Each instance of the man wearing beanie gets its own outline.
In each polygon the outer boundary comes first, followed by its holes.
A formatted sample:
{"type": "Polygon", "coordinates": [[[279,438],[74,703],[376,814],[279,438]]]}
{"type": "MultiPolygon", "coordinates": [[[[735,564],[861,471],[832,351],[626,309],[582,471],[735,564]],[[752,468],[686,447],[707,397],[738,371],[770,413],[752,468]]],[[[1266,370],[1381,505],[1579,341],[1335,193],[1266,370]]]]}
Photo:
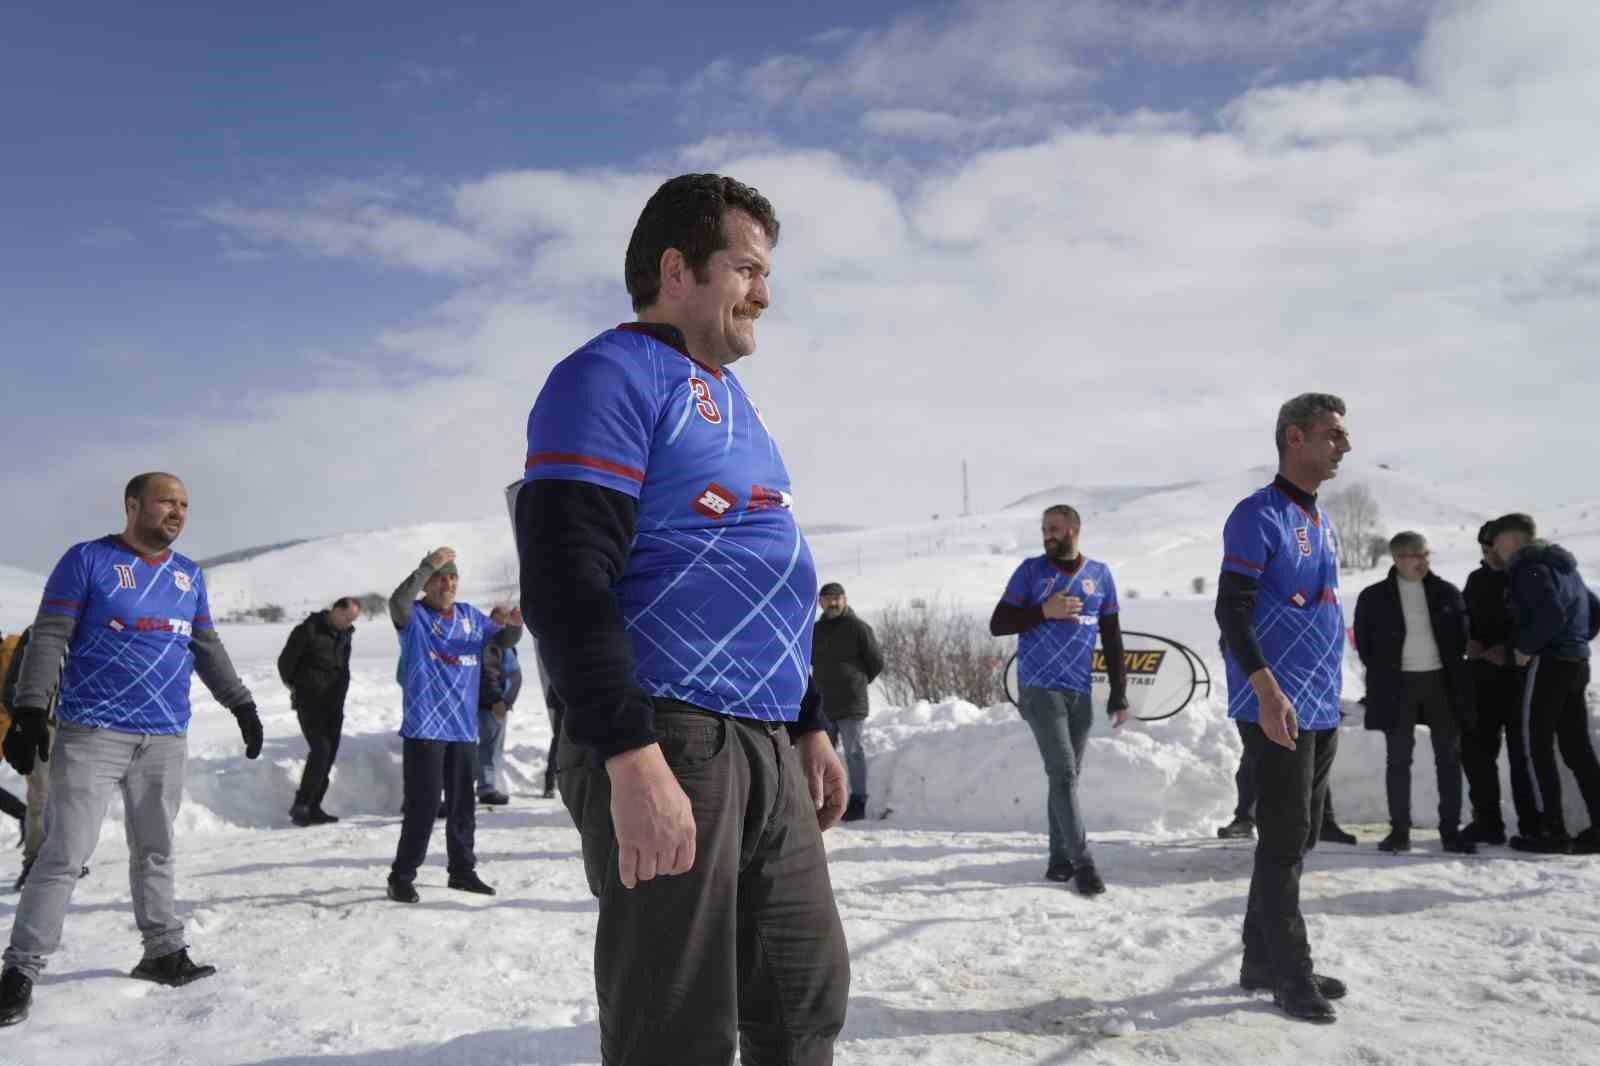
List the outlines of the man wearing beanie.
{"type": "Polygon", "coordinates": [[[472,605],[455,600],[459,578],[453,549],[442,546],[427,556],[390,596],[389,610],[400,639],[399,679],[403,689],[403,823],[396,856],[388,880],[388,897],[398,902],[415,903],[420,899],[413,883],[418,869],[425,859],[442,789],[445,797],[449,888],[485,895],[495,892],[477,876],[474,851],[476,759],[481,656],[490,642],[503,648],[514,647],[522,635],[521,609],[513,610],[502,627],[472,605]]]}
{"type": "Polygon", "coordinates": [[[842,821],[864,819],[868,795],[866,758],[862,738],[864,724],[869,712],[868,686],[882,671],[885,665],[872,627],[851,610],[843,586],[832,581],[821,588],[819,595],[821,617],[813,627],[812,671],[822,695],[822,708],[830,723],[830,731],[845,757],[849,780],[849,800],[842,821]]]}

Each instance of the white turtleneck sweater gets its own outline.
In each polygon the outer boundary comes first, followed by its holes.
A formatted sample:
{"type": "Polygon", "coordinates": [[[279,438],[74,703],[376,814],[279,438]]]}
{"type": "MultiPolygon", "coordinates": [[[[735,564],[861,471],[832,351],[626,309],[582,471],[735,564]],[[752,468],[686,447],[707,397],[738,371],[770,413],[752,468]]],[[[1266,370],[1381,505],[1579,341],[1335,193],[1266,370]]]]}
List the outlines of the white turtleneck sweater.
{"type": "Polygon", "coordinates": [[[1401,652],[1401,668],[1404,673],[1441,671],[1443,664],[1432,628],[1423,582],[1398,577],[1399,595],[1405,627],[1405,636],[1401,652]]]}

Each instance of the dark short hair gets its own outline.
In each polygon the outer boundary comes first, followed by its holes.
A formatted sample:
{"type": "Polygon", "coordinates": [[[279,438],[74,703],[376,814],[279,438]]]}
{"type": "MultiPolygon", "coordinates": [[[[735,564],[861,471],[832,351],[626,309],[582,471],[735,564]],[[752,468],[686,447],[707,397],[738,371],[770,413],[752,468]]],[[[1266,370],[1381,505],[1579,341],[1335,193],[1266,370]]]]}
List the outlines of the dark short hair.
{"type": "Polygon", "coordinates": [[[1081,528],[1082,522],[1080,514],[1072,506],[1064,504],[1056,504],[1045,509],[1042,516],[1047,517],[1053,514],[1062,516],[1074,528],[1081,528]]]}
{"type": "Polygon", "coordinates": [[[359,607],[359,601],[356,597],[348,596],[343,596],[336,600],[332,606],[335,609],[344,609],[352,607],[359,607]]]}
{"type": "Polygon", "coordinates": [[[1525,513],[1509,513],[1496,519],[1492,523],[1496,535],[1507,532],[1520,532],[1531,538],[1537,537],[1537,529],[1535,521],[1531,516],[1525,513]]]}
{"type": "Polygon", "coordinates": [[[819,597],[836,596],[842,596],[846,595],[844,587],[839,582],[830,582],[823,585],[819,590],[819,597]]]}
{"type": "Polygon", "coordinates": [[[1484,522],[1477,533],[1477,540],[1480,546],[1492,546],[1495,536],[1498,531],[1497,524],[1495,520],[1484,522]]]}
{"type": "Polygon", "coordinates": [[[1346,415],[1346,406],[1341,398],[1331,394],[1305,393],[1286,401],[1279,409],[1275,427],[1275,441],[1277,450],[1280,456],[1287,450],[1287,429],[1291,426],[1297,426],[1304,431],[1309,429],[1319,414],[1335,414],[1341,416],[1346,415]]]}
{"type": "Polygon", "coordinates": [[[662,256],[670,247],[679,250],[698,281],[705,283],[704,269],[711,256],[728,245],[723,219],[730,209],[746,212],[761,226],[772,246],[777,246],[780,226],[772,205],[758,190],[727,176],[698,173],[678,176],[663,183],[645,204],[631,236],[625,256],[625,282],[635,311],[641,311],[657,302],[661,288],[660,265],[662,256]]]}
{"type": "Polygon", "coordinates": [[[174,475],[160,471],[151,471],[136,475],[125,484],[124,501],[131,499],[142,499],[151,482],[160,478],[166,478],[182,482],[174,475]]]}
{"type": "Polygon", "coordinates": [[[1420,533],[1408,530],[1397,533],[1389,541],[1388,545],[1390,553],[1396,555],[1409,552],[1413,553],[1426,549],[1427,545],[1426,538],[1420,533]]]}

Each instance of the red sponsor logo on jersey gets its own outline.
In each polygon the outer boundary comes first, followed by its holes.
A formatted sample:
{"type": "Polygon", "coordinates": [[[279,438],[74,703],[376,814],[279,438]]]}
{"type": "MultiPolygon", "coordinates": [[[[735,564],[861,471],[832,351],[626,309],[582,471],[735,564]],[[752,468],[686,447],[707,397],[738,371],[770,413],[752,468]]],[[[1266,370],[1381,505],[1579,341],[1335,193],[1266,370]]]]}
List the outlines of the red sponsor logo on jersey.
{"type": "Polygon", "coordinates": [[[792,496],[786,492],[757,485],[752,485],[749,510],[774,509],[792,509],[792,496]]]}
{"type": "Polygon", "coordinates": [[[735,507],[738,501],[735,493],[712,482],[691,504],[694,510],[704,516],[716,520],[720,520],[735,507]]]}
{"type": "Polygon", "coordinates": [[[695,403],[696,410],[703,419],[709,423],[714,425],[721,424],[722,416],[706,382],[698,378],[689,378],[689,384],[695,403]]]}
{"type": "Polygon", "coordinates": [[[1313,552],[1313,548],[1310,540],[1308,527],[1303,526],[1295,528],[1295,536],[1299,547],[1300,553],[1304,556],[1310,556],[1313,552]]]}

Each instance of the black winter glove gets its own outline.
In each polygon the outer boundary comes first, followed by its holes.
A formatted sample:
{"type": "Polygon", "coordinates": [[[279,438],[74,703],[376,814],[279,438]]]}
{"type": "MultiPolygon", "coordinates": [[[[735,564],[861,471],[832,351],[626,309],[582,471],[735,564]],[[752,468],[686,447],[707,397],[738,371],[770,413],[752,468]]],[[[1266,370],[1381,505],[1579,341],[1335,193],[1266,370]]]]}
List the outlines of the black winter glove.
{"type": "Polygon", "coordinates": [[[25,777],[33,770],[36,761],[48,762],[50,742],[47,711],[38,708],[20,707],[13,711],[11,724],[4,738],[5,759],[18,774],[25,777]]]}
{"type": "Polygon", "coordinates": [[[249,702],[231,710],[240,728],[245,747],[246,758],[252,760],[258,758],[262,749],[264,738],[263,728],[254,703],[249,702]]]}

